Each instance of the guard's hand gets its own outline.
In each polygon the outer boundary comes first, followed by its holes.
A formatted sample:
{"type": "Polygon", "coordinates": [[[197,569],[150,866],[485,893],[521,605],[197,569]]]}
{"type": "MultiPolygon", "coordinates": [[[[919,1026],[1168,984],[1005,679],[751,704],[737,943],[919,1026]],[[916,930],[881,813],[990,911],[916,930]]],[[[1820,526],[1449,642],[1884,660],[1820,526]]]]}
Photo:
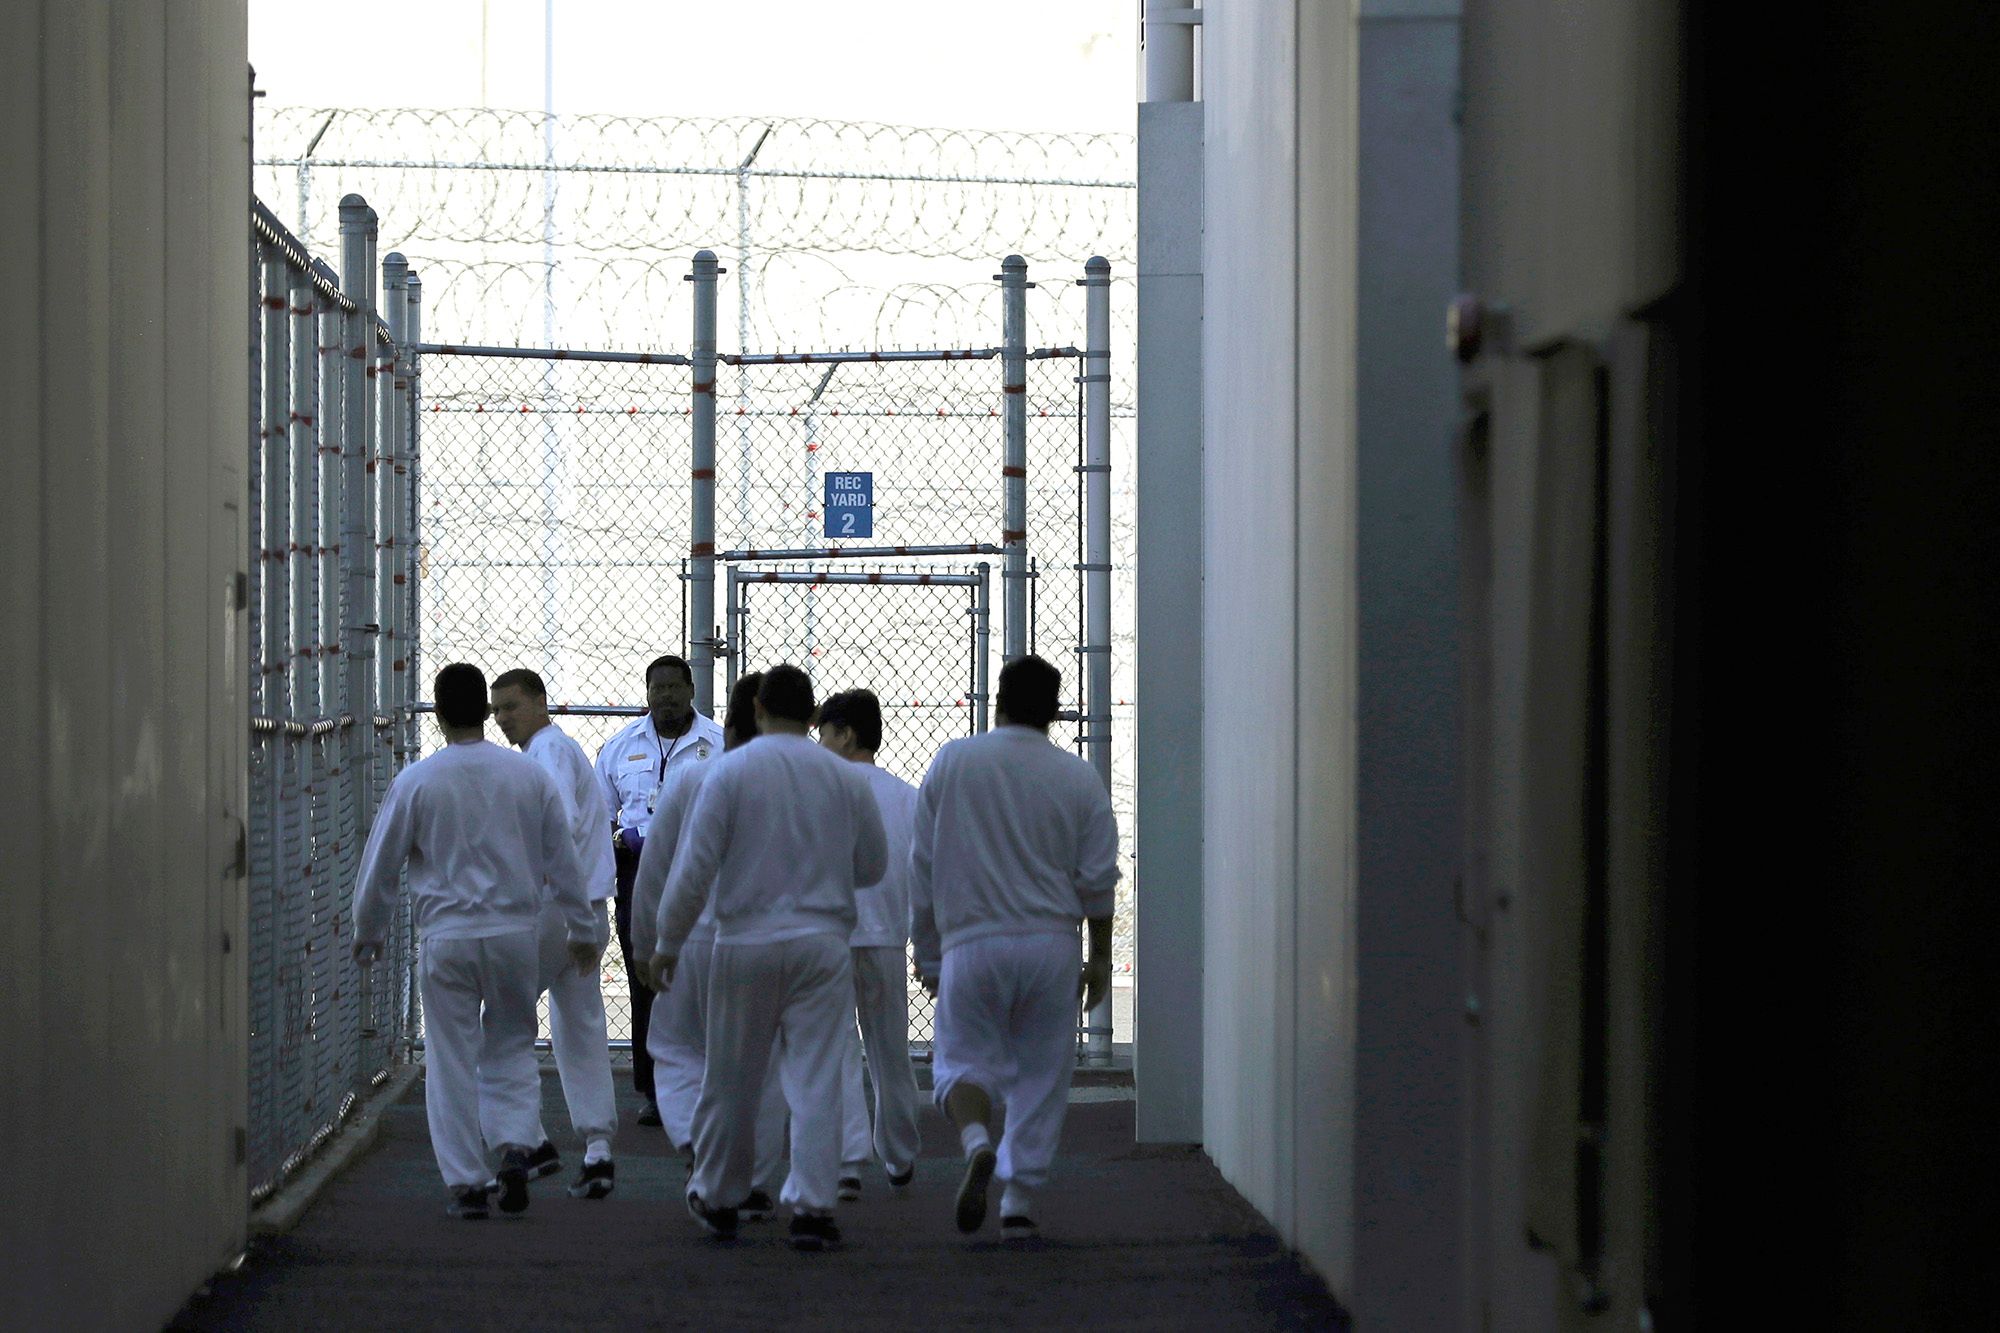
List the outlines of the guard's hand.
{"type": "Polygon", "coordinates": [[[364,969],[370,968],[382,956],[383,946],[378,942],[366,942],[356,940],[352,947],[351,954],[356,965],[364,969]]]}
{"type": "Polygon", "coordinates": [[[925,993],[934,1001],[938,999],[940,988],[940,979],[934,975],[925,975],[919,972],[918,979],[925,993]]]}
{"type": "Polygon", "coordinates": [[[619,833],[616,839],[617,843],[629,852],[636,855],[642,852],[643,846],[645,840],[643,831],[635,826],[625,826],[619,833]]]}
{"type": "Polygon", "coordinates": [[[1079,994],[1083,997],[1084,1009],[1094,1010],[1108,993],[1111,979],[1111,966],[1109,958],[1092,958],[1084,964],[1079,981],[1079,994]]]}
{"type": "Polygon", "coordinates": [[[676,956],[657,954],[647,964],[645,972],[650,988],[657,993],[664,994],[670,989],[677,962],[676,956]]]}
{"type": "Polygon", "coordinates": [[[570,941],[567,946],[570,961],[580,974],[587,975],[598,970],[602,953],[602,947],[596,939],[582,941],[570,941]]]}

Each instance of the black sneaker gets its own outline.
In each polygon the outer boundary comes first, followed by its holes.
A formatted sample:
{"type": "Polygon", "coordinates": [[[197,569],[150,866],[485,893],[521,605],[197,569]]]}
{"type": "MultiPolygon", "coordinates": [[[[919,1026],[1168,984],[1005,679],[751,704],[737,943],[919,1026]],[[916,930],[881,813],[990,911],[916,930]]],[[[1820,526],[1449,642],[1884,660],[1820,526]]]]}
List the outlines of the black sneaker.
{"type": "Polygon", "coordinates": [[[846,1175],[838,1178],[837,1193],[838,1199],[851,1202],[858,1200],[861,1196],[861,1181],[858,1176],[846,1175]]]}
{"type": "Polygon", "coordinates": [[[841,1239],[839,1230],[832,1217],[806,1214],[794,1214],[790,1224],[790,1240],[793,1247],[801,1251],[818,1251],[837,1246],[841,1239]]]}
{"type": "Polygon", "coordinates": [[[451,1200],[447,1205],[447,1215],[466,1220],[478,1220],[488,1217],[488,1191],[485,1187],[469,1186],[453,1187],[451,1200]]]}
{"type": "Polygon", "coordinates": [[[550,1141],[545,1141],[528,1156],[526,1164],[529,1180],[537,1179],[558,1172],[561,1167],[561,1159],[558,1151],[550,1141]]]}
{"type": "Polygon", "coordinates": [[[914,1176],[914,1164],[900,1173],[890,1173],[888,1179],[891,1186],[897,1189],[905,1188],[910,1184],[914,1176]]]}
{"type": "Polygon", "coordinates": [[[971,1155],[956,1199],[956,1223],[958,1231],[968,1234],[978,1231],[983,1224],[987,1206],[987,1188],[997,1163],[996,1154],[990,1146],[982,1146],[971,1155]]]}
{"type": "Polygon", "coordinates": [[[776,1209],[770,1194],[762,1190],[753,1190],[738,1210],[741,1221],[756,1222],[768,1219],[776,1209]]]}
{"type": "Polygon", "coordinates": [[[635,1122],[640,1126],[655,1127],[661,1126],[663,1121],[655,1099],[647,1096],[635,1122]]]}
{"type": "Polygon", "coordinates": [[[727,1240],[735,1238],[738,1222],[738,1210],[734,1208],[711,1208],[703,1202],[697,1192],[691,1191],[686,1196],[688,1214],[719,1238],[727,1240]]]}
{"type": "Polygon", "coordinates": [[[525,1150],[513,1149],[504,1154],[501,1168],[495,1177],[500,1193],[498,1208],[504,1214],[517,1215],[525,1211],[529,1203],[528,1188],[529,1172],[528,1167],[529,1155],[525,1150]]]}
{"type": "Polygon", "coordinates": [[[615,1169],[613,1159],[605,1158],[594,1162],[585,1161],[575,1181],[567,1190],[571,1197],[581,1199],[600,1199],[611,1193],[615,1184],[615,1169]]]}
{"type": "Polygon", "coordinates": [[[1031,1240],[1039,1236],[1038,1224],[1030,1217],[1019,1215],[1003,1216],[1001,1222],[1000,1239],[1007,1242],[1031,1240]]]}

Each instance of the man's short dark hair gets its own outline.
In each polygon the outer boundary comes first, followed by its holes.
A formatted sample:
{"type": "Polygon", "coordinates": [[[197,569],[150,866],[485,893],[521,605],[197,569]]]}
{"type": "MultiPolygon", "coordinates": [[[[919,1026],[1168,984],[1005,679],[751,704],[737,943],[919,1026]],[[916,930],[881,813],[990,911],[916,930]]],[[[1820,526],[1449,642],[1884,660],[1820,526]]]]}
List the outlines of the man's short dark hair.
{"type": "Polygon", "coordinates": [[[726,745],[739,745],[758,736],[754,705],[764,676],[763,672],[750,672],[738,678],[730,692],[723,727],[726,745]]]}
{"type": "Polygon", "coordinates": [[[855,744],[860,750],[871,753],[880,749],[882,738],[882,714],[877,696],[865,687],[839,692],[829,697],[819,707],[819,726],[837,725],[848,728],[853,734],[855,744]]]}
{"type": "Polygon", "coordinates": [[[460,728],[479,726],[491,715],[486,679],[478,667],[464,663],[452,663],[441,668],[434,677],[433,694],[438,716],[443,723],[460,728]]]}
{"type": "Polygon", "coordinates": [[[797,666],[787,663],[767,668],[755,699],[773,717],[803,724],[810,723],[814,709],[813,687],[809,675],[797,666]]]}
{"type": "Polygon", "coordinates": [[[547,699],[547,690],[543,678],[534,670],[526,668],[514,668],[502,673],[491,682],[491,690],[495,692],[504,688],[517,688],[530,697],[547,699]]]}
{"type": "Polygon", "coordinates": [[[1004,664],[999,677],[997,709],[1005,714],[1008,722],[1039,728],[1047,728],[1057,716],[1062,677],[1056,667],[1038,656],[1027,655],[1004,664]]]}
{"type": "Polygon", "coordinates": [[[690,686],[694,683],[691,668],[685,660],[677,655],[667,654],[658,657],[648,664],[643,679],[649,685],[653,675],[659,670],[670,667],[676,670],[690,686]]]}

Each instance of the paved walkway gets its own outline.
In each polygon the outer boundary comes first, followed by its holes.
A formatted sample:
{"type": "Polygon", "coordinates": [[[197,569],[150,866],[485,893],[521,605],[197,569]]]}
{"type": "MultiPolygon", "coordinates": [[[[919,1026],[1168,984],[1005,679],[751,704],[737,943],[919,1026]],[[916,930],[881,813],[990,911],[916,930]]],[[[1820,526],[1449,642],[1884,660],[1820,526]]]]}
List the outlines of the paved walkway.
{"type": "MultiPolygon", "coordinates": [[[[956,1139],[939,1113],[925,1107],[924,1152],[914,1185],[899,1194],[872,1173],[859,1203],[840,1205],[844,1247],[824,1254],[796,1254],[785,1241],[784,1211],[727,1244],[709,1238],[683,1212],[684,1171],[659,1132],[630,1124],[637,1102],[625,1091],[617,1192],[602,1202],[572,1201],[563,1190],[579,1159],[566,1144],[564,1173],[536,1182],[527,1214],[475,1222],[450,1220],[429,1148],[419,1082],[386,1114],[382,1144],[333,1183],[291,1234],[258,1242],[238,1274],[218,1280],[179,1314],[174,1329],[703,1327],[828,1328],[1074,1327],[1172,1329],[1347,1328],[1338,1305],[1196,1149],[1136,1147],[1127,1089],[1078,1087],[1066,1123],[1057,1176],[1042,1205],[1042,1239],[1003,1247],[994,1217],[977,1237],[960,1237],[950,1219],[960,1169],[956,1139]]],[[[566,1127],[554,1078],[546,1076],[545,1124],[566,1127]]]]}

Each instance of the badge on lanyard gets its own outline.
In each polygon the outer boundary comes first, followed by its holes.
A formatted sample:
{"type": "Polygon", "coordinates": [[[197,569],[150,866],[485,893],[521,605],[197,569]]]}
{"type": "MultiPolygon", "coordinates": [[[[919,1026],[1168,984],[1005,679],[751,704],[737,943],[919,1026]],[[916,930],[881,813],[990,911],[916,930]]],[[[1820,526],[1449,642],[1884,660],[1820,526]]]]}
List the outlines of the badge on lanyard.
{"type": "Polygon", "coordinates": [[[697,753],[698,759],[706,759],[709,754],[709,746],[704,742],[699,745],[697,753]]]}

